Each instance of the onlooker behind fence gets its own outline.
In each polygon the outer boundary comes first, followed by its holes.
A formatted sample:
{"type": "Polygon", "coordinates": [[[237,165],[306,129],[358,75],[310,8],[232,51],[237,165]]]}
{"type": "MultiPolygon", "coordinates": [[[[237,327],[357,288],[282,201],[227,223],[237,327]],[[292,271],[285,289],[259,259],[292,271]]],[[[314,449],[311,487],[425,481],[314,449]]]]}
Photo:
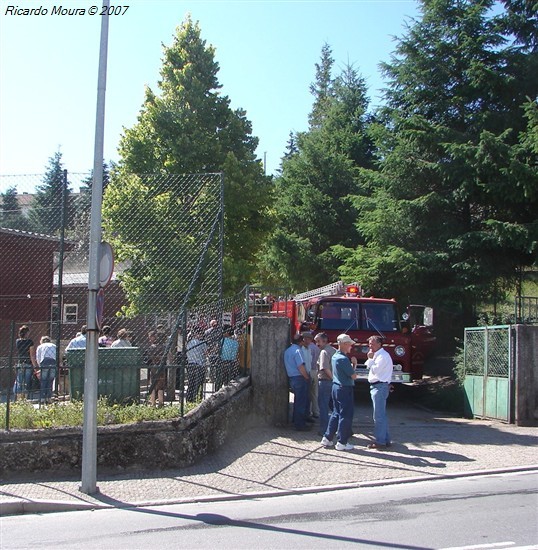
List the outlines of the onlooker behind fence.
{"type": "Polygon", "coordinates": [[[106,325],[102,327],[101,334],[98,341],[100,347],[111,347],[112,343],[114,342],[114,338],[112,336],[112,330],[110,326],[106,325]]]}
{"type": "Polygon", "coordinates": [[[193,402],[203,397],[203,385],[205,380],[206,366],[207,344],[202,339],[203,334],[202,329],[196,328],[187,336],[186,356],[187,354],[187,380],[188,386],[186,394],[186,401],[193,402]]]}
{"type": "Polygon", "coordinates": [[[57,362],[57,349],[55,344],[51,342],[50,336],[42,336],[40,340],[40,344],[37,348],[36,353],[36,358],[40,368],[40,401],[47,403],[49,403],[52,397],[52,390],[53,382],[56,376],[57,362]]]}
{"type": "Polygon", "coordinates": [[[204,333],[204,340],[207,346],[206,354],[209,371],[210,376],[214,383],[217,383],[218,372],[221,370],[221,348],[223,332],[216,319],[212,319],[209,324],[209,328],[204,333]]]}
{"type": "Polygon", "coordinates": [[[223,385],[227,385],[234,376],[238,375],[238,359],[239,343],[233,336],[233,331],[231,325],[225,325],[223,328],[223,338],[221,348],[220,365],[217,366],[215,384],[215,391],[218,391],[223,385]]]}
{"type": "Polygon", "coordinates": [[[16,341],[16,345],[18,354],[18,364],[13,391],[16,395],[24,393],[27,398],[31,389],[33,370],[38,368],[34,343],[29,337],[30,333],[30,328],[26,325],[22,325],[19,329],[18,333],[19,337],[16,341]]]}
{"type": "Polygon", "coordinates": [[[66,350],[77,349],[86,349],[86,335],[87,329],[86,325],[82,325],[80,333],[67,344],[66,350]]]}
{"type": "Polygon", "coordinates": [[[167,373],[165,365],[160,371],[158,367],[162,361],[165,348],[165,335],[157,331],[149,331],[148,336],[149,344],[147,352],[147,362],[151,367],[149,370],[149,381],[150,385],[156,383],[150,395],[150,405],[155,406],[157,400],[159,408],[164,406],[164,392],[167,381],[167,373]]]}
{"type": "Polygon", "coordinates": [[[132,342],[128,339],[130,338],[130,334],[128,330],[123,328],[118,331],[117,335],[117,339],[112,342],[111,348],[126,347],[132,347],[132,342]]]}

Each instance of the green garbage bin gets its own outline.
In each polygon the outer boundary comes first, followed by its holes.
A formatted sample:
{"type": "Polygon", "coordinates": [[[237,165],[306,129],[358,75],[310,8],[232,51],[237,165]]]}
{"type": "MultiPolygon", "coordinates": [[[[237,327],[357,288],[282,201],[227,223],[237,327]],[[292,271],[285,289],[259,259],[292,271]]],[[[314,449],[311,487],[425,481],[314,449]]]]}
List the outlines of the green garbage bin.
{"type": "MultiPolygon", "coordinates": [[[[107,397],[109,401],[117,403],[138,402],[140,394],[140,369],[143,363],[140,349],[136,347],[121,347],[116,348],[98,348],[98,396],[107,397]]],[[[65,350],[69,371],[70,395],[71,399],[82,399],[84,391],[85,349],[65,350]]]]}

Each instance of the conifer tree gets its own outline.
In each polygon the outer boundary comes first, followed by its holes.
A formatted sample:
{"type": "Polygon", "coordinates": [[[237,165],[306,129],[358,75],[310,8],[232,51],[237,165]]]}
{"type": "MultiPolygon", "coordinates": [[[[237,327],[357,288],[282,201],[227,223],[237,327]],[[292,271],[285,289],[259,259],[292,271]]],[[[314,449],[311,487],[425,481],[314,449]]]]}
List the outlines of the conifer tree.
{"type": "Polygon", "coordinates": [[[358,192],[357,171],[358,166],[370,166],[372,153],[371,144],[366,132],[369,119],[367,112],[368,102],[364,80],[352,66],[348,66],[334,79],[331,74],[332,52],[326,43],[322,48],[321,61],[316,66],[315,82],[312,86],[315,98],[310,119],[311,130],[296,135],[296,152],[283,158],[281,176],[275,181],[275,198],[274,209],[277,214],[275,226],[260,258],[261,278],[269,283],[286,285],[297,291],[322,285],[337,277],[338,262],[332,253],[332,247],[338,244],[349,246],[356,245],[358,237],[355,227],[355,212],[347,196],[358,192]]]}
{"type": "Polygon", "coordinates": [[[24,217],[17,197],[17,191],[16,187],[10,187],[3,193],[1,195],[2,200],[0,208],[0,226],[7,228],[23,230],[30,230],[31,228],[30,222],[24,217]]]}
{"type": "Polygon", "coordinates": [[[420,19],[412,23],[399,41],[391,62],[382,66],[389,81],[386,93],[387,106],[382,113],[384,123],[373,126],[378,159],[377,170],[363,170],[361,174],[362,193],[353,200],[359,212],[357,228],[364,243],[352,251],[345,248],[335,249],[344,262],[340,272],[345,276],[356,278],[373,291],[432,301],[461,312],[465,323],[472,323],[476,300],[492,298],[492,289],[511,284],[522,266],[536,261],[536,159],[536,152],[528,147],[533,109],[523,107],[529,102],[535,105],[538,89],[538,74],[527,72],[536,61],[529,44],[518,43],[523,35],[500,33],[501,21],[508,28],[507,19],[489,15],[493,2],[473,0],[423,1],[420,19]]]}
{"type": "MultiPolygon", "coordinates": [[[[62,154],[58,151],[51,157],[41,185],[37,186],[37,192],[29,214],[29,218],[36,231],[40,231],[47,234],[53,235],[57,234],[61,227],[64,189],[64,169],[62,161],[62,154]]],[[[65,192],[67,193],[66,202],[67,213],[66,220],[70,219],[69,211],[71,210],[70,189],[67,181],[65,192]]]]}

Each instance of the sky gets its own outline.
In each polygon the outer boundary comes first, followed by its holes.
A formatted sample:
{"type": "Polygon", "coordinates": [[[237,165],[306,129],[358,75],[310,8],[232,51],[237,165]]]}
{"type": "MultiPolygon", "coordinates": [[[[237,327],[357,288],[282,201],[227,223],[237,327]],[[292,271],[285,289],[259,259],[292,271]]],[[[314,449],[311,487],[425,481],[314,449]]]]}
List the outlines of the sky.
{"type": "MultiPolygon", "coordinates": [[[[244,108],[253,126],[253,134],[259,138],[258,157],[266,160],[266,172],[271,175],[278,168],[290,131],[306,131],[313,98],[309,91],[323,44],[328,43],[332,48],[336,74],[345,64],[353,64],[367,81],[372,106],[379,105],[384,82],[378,64],[389,59],[395,47],[394,38],[405,33],[405,22],[419,14],[416,0],[350,0],[346,1],[282,0],[236,1],[123,0],[124,14],[110,16],[109,27],[104,148],[104,161],[119,161],[117,148],[122,131],[136,123],[147,85],[157,93],[163,45],[171,45],[175,31],[187,14],[200,23],[202,38],[215,47],[222,93],[230,98],[232,108],[244,108]]],[[[100,15],[89,15],[89,8],[101,5],[93,0],[18,0],[0,0],[0,175],[23,174],[42,174],[54,153],[61,150],[64,167],[71,173],[86,173],[93,167],[98,67],[101,21],[100,15]],[[86,15],[52,15],[53,6],[86,9],[86,15]],[[13,15],[11,7],[48,9],[47,15],[13,15]]],[[[0,177],[0,193],[16,181],[18,193],[31,192],[40,181],[39,177],[17,178],[0,177]]]]}

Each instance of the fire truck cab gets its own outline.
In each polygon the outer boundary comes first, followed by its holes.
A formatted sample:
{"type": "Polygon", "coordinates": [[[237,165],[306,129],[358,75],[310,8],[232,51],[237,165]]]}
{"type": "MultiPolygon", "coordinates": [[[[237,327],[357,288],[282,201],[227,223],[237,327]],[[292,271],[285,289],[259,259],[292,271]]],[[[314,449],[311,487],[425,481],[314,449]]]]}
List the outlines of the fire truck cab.
{"type": "Polygon", "coordinates": [[[393,383],[407,383],[422,377],[424,359],[432,350],[435,340],[432,330],[433,320],[433,310],[426,306],[416,305],[408,306],[402,314],[395,299],[390,299],[364,296],[361,287],[356,283],[347,285],[340,281],[330,285],[296,295],[293,300],[286,302],[275,302],[272,309],[276,313],[285,313],[291,320],[291,329],[293,333],[307,330],[316,333],[323,332],[327,334],[332,345],[336,345],[337,336],[342,333],[348,333],[355,343],[350,354],[358,359],[359,380],[367,380],[367,370],[365,366],[368,350],[368,338],[374,334],[383,337],[383,346],[390,354],[394,364],[393,383]]]}

